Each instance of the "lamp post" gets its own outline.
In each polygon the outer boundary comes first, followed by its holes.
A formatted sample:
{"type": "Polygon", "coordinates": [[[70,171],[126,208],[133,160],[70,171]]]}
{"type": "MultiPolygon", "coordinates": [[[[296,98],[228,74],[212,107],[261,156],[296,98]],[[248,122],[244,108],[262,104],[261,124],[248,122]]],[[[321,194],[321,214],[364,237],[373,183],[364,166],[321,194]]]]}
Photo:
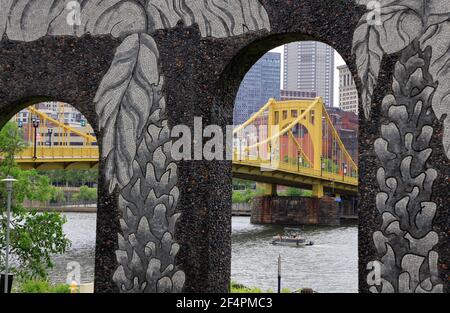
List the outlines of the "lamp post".
{"type": "Polygon", "coordinates": [[[52,139],[53,129],[49,128],[48,131],[48,136],[49,140],[48,138],[48,144],[50,148],[52,144],[52,139]]]}
{"type": "Polygon", "coordinates": [[[269,163],[272,164],[272,146],[270,140],[268,144],[269,159],[269,163]]]}
{"type": "Polygon", "coordinates": [[[279,254],[278,259],[278,278],[277,276],[278,280],[278,293],[281,293],[281,254],[279,254]]]}
{"type": "Polygon", "coordinates": [[[325,171],[325,162],[323,160],[323,156],[321,156],[321,177],[323,174],[324,169],[325,171]]]}
{"type": "Polygon", "coordinates": [[[240,144],[239,143],[240,153],[239,160],[242,160],[240,161],[244,160],[243,155],[243,148],[244,138],[241,136],[239,140],[240,144]]]}
{"type": "Polygon", "coordinates": [[[36,160],[37,158],[37,128],[39,127],[40,121],[36,118],[32,118],[32,125],[34,129],[34,154],[33,159],[36,160]]]}
{"type": "Polygon", "coordinates": [[[244,156],[246,159],[250,159],[250,151],[248,147],[249,147],[250,143],[250,134],[248,133],[246,134],[244,140],[245,138],[244,154],[245,154],[244,156]]]}
{"type": "Polygon", "coordinates": [[[16,180],[14,179],[10,176],[6,177],[8,178],[2,180],[3,183],[4,181],[6,185],[7,197],[7,214],[6,237],[6,241],[5,264],[5,268],[4,293],[8,293],[9,277],[9,257],[10,235],[10,219],[11,203],[13,184],[16,180]]]}
{"type": "Polygon", "coordinates": [[[347,175],[347,164],[343,163],[343,177],[342,177],[344,181],[345,177],[346,173],[347,175]]]}

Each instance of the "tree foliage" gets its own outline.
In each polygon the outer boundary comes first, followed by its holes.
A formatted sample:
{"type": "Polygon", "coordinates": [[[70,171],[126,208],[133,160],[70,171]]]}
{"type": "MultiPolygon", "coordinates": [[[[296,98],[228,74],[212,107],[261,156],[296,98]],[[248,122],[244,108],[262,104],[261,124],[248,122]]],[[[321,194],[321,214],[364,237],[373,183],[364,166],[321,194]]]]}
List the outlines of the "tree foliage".
{"type": "Polygon", "coordinates": [[[66,284],[61,284],[53,285],[48,282],[49,281],[43,280],[37,280],[33,279],[31,280],[27,280],[22,283],[20,287],[20,292],[23,293],[69,293],[70,291],[70,286],[66,284]]]}
{"type": "Polygon", "coordinates": [[[15,166],[14,156],[25,148],[26,144],[23,139],[23,135],[22,130],[18,128],[15,124],[10,122],[5,125],[0,132],[0,155],[2,155],[2,161],[1,165],[8,171],[5,172],[6,176],[12,174],[7,170],[12,170],[15,166]]]}
{"type": "Polygon", "coordinates": [[[288,187],[286,191],[281,193],[280,196],[294,196],[309,197],[312,195],[312,191],[308,190],[301,189],[293,187],[288,187]]]}
{"type": "Polygon", "coordinates": [[[244,191],[233,191],[232,198],[232,203],[249,203],[254,197],[262,195],[265,192],[261,189],[251,190],[252,189],[247,189],[244,191]]]}
{"type": "MultiPolygon", "coordinates": [[[[21,205],[25,199],[43,201],[50,201],[55,193],[55,188],[51,186],[49,178],[40,174],[34,170],[25,171],[20,169],[15,162],[14,156],[25,147],[20,131],[14,123],[8,123],[0,132],[0,147],[1,151],[0,166],[0,180],[10,175],[18,181],[14,183],[11,213],[11,236],[10,249],[13,266],[10,271],[24,277],[31,277],[46,278],[48,269],[53,266],[51,259],[52,255],[64,253],[71,244],[64,234],[62,226],[66,221],[64,217],[57,213],[39,213],[34,210],[27,210],[21,205]]],[[[0,270],[4,270],[5,265],[6,235],[6,194],[5,184],[0,184],[0,249],[1,253],[0,260],[0,270]]]]}
{"type": "Polygon", "coordinates": [[[76,187],[85,185],[92,186],[97,184],[98,173],[98,169],[90,169],[88,170],[52,170],[43,172],[39,172],[48,177],[49,177],[51,184],[55,186],[65,186],[76,187]]]}
{"type": "Polygon", "coordinates": [[[254,189],[256,188],[256,182],[248,180],[233,178],[232,181],[233,189],[239,190],[254,189]]]}
{"type": "Polygon", "coordinates": [[[72,200],[74,201],[83,202],[92,201],[97,199],[97,188],[90,188],[87,186],[81,186],[79,192],[72,195],[72,200]]]}

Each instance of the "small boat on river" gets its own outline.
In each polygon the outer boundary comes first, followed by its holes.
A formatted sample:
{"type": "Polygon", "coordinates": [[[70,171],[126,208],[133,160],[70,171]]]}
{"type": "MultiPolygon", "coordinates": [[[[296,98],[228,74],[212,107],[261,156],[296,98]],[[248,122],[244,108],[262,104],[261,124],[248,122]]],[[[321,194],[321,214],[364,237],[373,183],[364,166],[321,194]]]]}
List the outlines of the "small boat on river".
{"type": "Polygon", "coordinates": [[[294,246],[298,246],[296,247],[303,246],[311,246],[314,244],[313,241],[308,241],[305,239],[297,235],[293,236],[284,236],[278,235],[280,236],[274,236],[272,241],[271,243],[275,245],[294,246]]]}

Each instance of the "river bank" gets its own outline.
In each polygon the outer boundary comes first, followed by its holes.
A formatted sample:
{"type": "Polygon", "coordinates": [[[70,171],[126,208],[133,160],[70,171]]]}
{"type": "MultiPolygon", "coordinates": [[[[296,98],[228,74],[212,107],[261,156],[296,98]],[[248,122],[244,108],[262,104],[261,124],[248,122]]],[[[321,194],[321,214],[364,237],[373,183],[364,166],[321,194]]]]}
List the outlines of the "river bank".
{"type": "MultiPolygon", "coordinates": [[[[71,213],[97,213],[97,204],[74,204],[66,205],[62,204],[58,205],[40,204],[36,204],[29,207],[40,212],[48,212],[71,213]]],[[[251,208],[249,203],[234,203],[232,206],[232,216],[251,216],[251,208]]]]}

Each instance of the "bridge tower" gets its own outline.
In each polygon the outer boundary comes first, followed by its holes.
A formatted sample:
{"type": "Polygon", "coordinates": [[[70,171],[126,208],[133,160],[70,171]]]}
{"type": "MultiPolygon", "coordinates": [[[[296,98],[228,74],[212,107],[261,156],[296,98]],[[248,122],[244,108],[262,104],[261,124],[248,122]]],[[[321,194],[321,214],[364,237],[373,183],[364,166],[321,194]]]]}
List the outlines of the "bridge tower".
{"type": "MultiPolygon", "coordinates": [[[[322,150],[323,124],[322,120],[323,114],[323,104],[321,99],[317,101],[313,111],[310,112],[313,114],[313,128],[314,130],[312,134],[313,140],[314,157],[313,162],[314,170],[317,172],[321,172],[322,168],[322,150]]],[[[319,183],[313,185],[312,192],[312,196],[319,198],[323,197],[324,193],[323,189],[323,185],[319,182],[319,183]]]]}

